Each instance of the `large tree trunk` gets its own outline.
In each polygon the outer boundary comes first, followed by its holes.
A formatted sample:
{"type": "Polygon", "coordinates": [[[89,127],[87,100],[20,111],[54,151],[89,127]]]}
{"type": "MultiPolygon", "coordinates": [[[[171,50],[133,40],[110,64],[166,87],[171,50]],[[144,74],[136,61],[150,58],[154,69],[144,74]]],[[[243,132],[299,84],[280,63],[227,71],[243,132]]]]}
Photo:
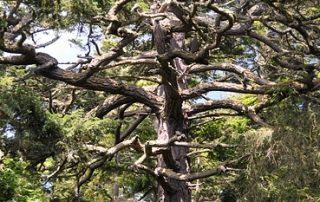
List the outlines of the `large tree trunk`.
{"type": "MultiPolygon", "coordinates": [[[[171,69],[165,62],[162,66],[162,71],[165,72],[163,76],[164,83],[168,83],[168,85],[163,85],[163,90],[162,94],[165,98],[165,103],[163,111],[158,114],[158,140],[167,140],[178,133],[187,135],[187,121],[183,109],[184,103],[179,94],[179,90],[186,88],[185,80],[182,78],[178,78],[177,71],[184,71],[186,66],[180,58],[175,58],[171,65],[177,69],[175,70],[171,69]]],[[[158,160],[158,167],[167,168],[171,169],[179,173],[186,174],[190,174],[190,168],[188,158],[187,159],[188,148],[184,147],[175,147],[177,146],[169,148],[168,154],[159,155],[158,160]]],[[[168,178],[166,179],[173,191],[172,193],[160,186],[158,188],[158,202],[167,202],[171,201],[178,202],[186,202],[191,201],[191,193],[188,186],[188,182],[184,181],[180,181],[168,178]]],[[[171,46],[178,48],[182,48],[185,36],[184,33],[176,33],[171,41],[171,46]]]]}
{"type": "MultiPolygon", "coordinates": [[[[187,158],[186,154],[188,153],[188,149],[181,147],[171,147],[168,155],[159,155],[158,160],[158,167],[168,168],[172,169],[177,172],[186,174],[190,172],[189,164],[187,158]]],[[[171,201],[182,202],[186,202],[191,201],[191,194],[187,182],[183,181],[179,181],[172,179],[168,178],[167,181],[170,185],[174,192],[172,193],[166,190],[160,186],[158,188],[158,202],[167,202],[171,201]]],[[[168,120],[160,119],[161,124],[159,128],[158,136],[158,140],[167,140],[176,133],[173,131],[183,131],[183,120],[173,119],[168,120]]]]}

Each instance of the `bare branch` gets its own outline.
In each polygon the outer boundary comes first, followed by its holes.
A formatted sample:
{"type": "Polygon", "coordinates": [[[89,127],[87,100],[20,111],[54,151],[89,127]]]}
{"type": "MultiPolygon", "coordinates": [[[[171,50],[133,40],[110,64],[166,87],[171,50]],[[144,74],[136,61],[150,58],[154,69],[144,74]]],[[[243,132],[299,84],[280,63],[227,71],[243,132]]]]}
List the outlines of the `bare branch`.
{"type": "Polygon", "coordinates": [[[197,150],[189,153],[186,155],[189,156],[189,157],[193,155],[199,154],[212,151],[211,149],[205,149],[201,150],[197,150]]]}
{"type": "Polygon", "coordinates": [[[228,148],[234,148],[239,146],[237,145],[233,145],[221,143],[211,144],[200,144],[184,142],[177,142],[173,143],[174,146],[178,146],[192,148],[205,148],[212,149],[210,150],[217,148],[215,147],[228,148]]]}
{"type": "Polygon", "coordinates": [[[183,99],[187,99],[194,98],[200,96],[205,93],[212,91],[216,91],[235,92],[239,93],[260,94],[270,94],[274,93],[277,88],[282,86],[286,86],[287,85],[299,92],[303,92],[309,89],[310,88],[306,85],[302,83],[296,82],[292,82],[294,81],[287,83],[287,82],[276,84],[269,85],[255,86],[248,86],[240,84],[236,84],[228,82],[218,82],[214,81],[212,82],[202,83],[195,87],[183,91],[182,94],[183,99]]]}
{"type": "Polygon", "coordinates": [[[82,147],[86,149],[94,151],[99,151],[97,152],[103,153],[107,152],[108,149],[104,147],[91,144],[85,143],[81,145],[83,146],[82,147]]]}
{"type": "Polygon", "coordinates": [[[141,115],[129,126],[131,127],[129,127],[121,134],[120,138],[120,142],[122,141],[132,133],[142,122],[147,116],[148,115],[141,115]]]}
{"type": "Polygon", "coordinates": [[[134,101],[132,98],[120,95],[116,95],[106,99],[101,106],[99,106],[96,112],[96,116],[100,118],[101,118],[107,114],[107,113],[116,108],[119,107],[124,104],[130,103],[134,101]]]}
{"type": "Polygon", "coordinates": [[[275,84],[274,82],[263,79],[259,77],[247,69],[237,65],[229,63],[212,63],[214,64],[204,65],[193,65],[190,69],[189,73],[197,73],[209,71],[214,70],[219,70],[236,73],[240,75],[244,78],[250,81],[252,81],[260,85],[266,85],[275,84]]]}
{"type": "Polygon", "coordinates": [[[68,158],[66,156],[63,161],[59,163],[58,164],[56,170],[49,175],[46,176],[46,180],[44,182],[40,182],[44,185],[48,182],[51,180],[50,179],[54,177],[61,172],[67,162],[68,158]]]}
{"type": "Polygon", "coordinates": [[[207,113],[201,113],[195,116],[189,116],[188,119],[191,120],[206,118],[210,117],[217,118],[224,116],[240,116],[240,114],[239,113],[229,112],[223,112],[217,113],[219,112],[214,113],[210,113],[206,112],[207,113]]]}
{"type": "Polygon", "coordinates": [[[93,174],[95,170],[103,165],[108,157],[113,156],[118,152],[124,149],[125,148],[131,147],[137,151],[142,152],[143,150],[138,136],[136,136],[132,138],[132,139],[124,141],[106,150],[103,148],[94,146],[87,144],[83,144],[82,146],[86,148],[93,149],[97,149],[103,151],[103,153],[100,153],[101,155],[86,164],[86,166],[84,174],[85,176],[78,182],[74,188],[74,193],[75,197],[79,197],[79,192],[82,185],[88,181],[89,181],[93,174]]]}
{"type": "Polygon", "coordinates": [[[161,168],[157,168],[155,172],[157,175],[164,176],[168,178],[172,178],[177,180],[186,181],[192,181],[198,179],[204,178],[218,174],[222,172],[226,172],[230,170],[235,170],[237,169],[229,168],[227,167],[240,161],[250,156],[251,154],[252,153],[248,153],[235,160],[225,162],[221,164],[214,169],[207,171],[203,172],[199,172],[191,174],[183,174],[177,173],[171,170],[172,169],[161,168]]]}
{"type": "Polygon", "coordinates": [[[192,105],[188,112],[190,115],[209,110],[216,109],[232,109],[236,111],[240,114],[246,115],[249,118],[255,122],[262,126],[269,127],[270,127],[268,124],[264,123],[260,117],[256,114],[256,111],[254,107],[249,107],[241,103],[231,100],[211,100],[213,101],[209,101],[192,105]]]}
{"type": "Polygon", "coordinates": [[[45,43],[36,45],[35,48],[35,49],[42,48],[43,48],[56,42],[60,37],[61,36],[56,36],[56,37],[49,41],[45,43]]]}
{"type": "Polygon", "coordinates": [[[28,79],[37,74],[37,72],[44,71],[42,70],[52,69],[57,67],[58,61],[54,58],[47,54],[43,53],[37,53],[35,59],[37,64],[39,64],[40,65],[30,71],[29,74],[28,74],[23,77],[14,79],[13,81],[16,82],[23,81],[28,79]]]}
{"type": "Polygon", "coordinates": [[[281,47],[272,42],[272,40],[255,32],[251,31],[248,31],[247,35],[258,40],[262,42],[267,45],[275,51],[279,53],[284,52],[289,52],[285,49],[284,49],[281,47]]]}
{"type": "Polygon", "coordinates": [[[125,65],[129,65],[146,64],[153,65],[157,64],[155,58],[151,59],[146,59],[135,57],[131,57],[133,58],[117,58],[117,60],[121,59],[122,61],[117,62],[104,66],[98,69],[105,70],[103,69],[108,69],[119,66],[125,65]]]}
{"type": "Polygon", "coordinates": [[[94,44],[95,47],[98,55],[100,56],[101,54],[98,44],[92,39],[90,42],[93,44],[94,44]]]}

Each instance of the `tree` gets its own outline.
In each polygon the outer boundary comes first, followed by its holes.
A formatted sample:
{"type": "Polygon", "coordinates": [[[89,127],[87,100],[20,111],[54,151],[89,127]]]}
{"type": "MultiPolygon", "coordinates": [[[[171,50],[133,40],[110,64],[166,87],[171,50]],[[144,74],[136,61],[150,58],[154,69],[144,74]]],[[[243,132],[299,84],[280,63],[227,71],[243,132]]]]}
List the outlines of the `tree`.
{"type": "MultiPolygon", "coordinates": [[[[200,179],[229,171],[236,172],[238,166],[251,155],[250,151],[228,160],[206,171],[192,172],[189,157],[192,153],[191,148],[224,149],[235,146],[210,142],[209,146],[194,142],[198,126],[209,121],[216,121],[222,116],[245,116],[250,124],[257,124],[264,127],[272,127],[267,118],[262,116],[263,110],[277,104],[291,96],[302,94],[310,98],[317,98],[320,82],[318,78],[319,44],[319,23],[320,13],[317,1],[273,1],[265,0],[245,1],[139,1],[133,2],[128,0],[110,1],[81,0],[71,1],[20,1],[2,1],[1,16],[0,49],[7,54],[0,58],[0,64],[13,65],[28,72],[24,76],[15,77],[14,82],[21,83],[35,79],[39,82],[45,78],[66,83],[64,89],[68,89],[68,98],[62,103],[63,109],[54,109],[54,89],[64,84],[47,85],[49,99],[43,99],[44,108],[53,115],[60,113],[64,116],[63,120],[73,117],[85,121],[91,119],[90,124],[102,122],[91,116],[106,120],[112,118],[118,120],[114,135],[114,146],[109,148],[106,142],[93,141],[93,135],[97,133],[103,136],[103,130],[94,129],[84,137],[80,135],[84,130],[73,130],[72,135],[83,138],[64,139],[70,146],[66,157],[60,161],[48,176],[48,181],[71,166],[75,175],[74,199],[80,199],[80,190],[108,161],[115,160],[118,152],[129,147],[135,150],[141,157],[132,154],[132,168],[146,173],[157,182],[157,201],[191,201],[191,182],[200,179]],[[54,42],[63,31],[75,31],[86,36],[88,42],[84,44],[77,40],[72,41],[89,51],[67,69],[59,68],[59,61],[50,55],[37,50],[54,42]],[[236,93],[257,95],[252,103],[247,103],[226,99],[213,100],[205,94],[214,91],[223,91],[236,93]],[[139,136],[133,136],[140,125],[148,119],[155,122],[156,140],[139,141],[139,136]],[[58,36],[43,44],[38,44],[35,39],[37,34],[53,29],[58,36]],[[156,166],[149,162],[154,156],[158,156],[156,166]],[[80,99],[84,97],[93,101],[87,102],[80,99]],[[77,148],[71,143],[77,140],[77,148]],[[132,121],[124,124],[130,117],[132,121]]],[[[68,134],[68,127],[75,128],[71,123],[60,126],[68,134]]],[[[15,114],[14,110],[9,116],[15,114]]]]}
{"type": "Polygon", "coordinates": [[[242,173],[234,183],[243,199],[250,201],[255,201],[259,200],[268,201],[315,201],[319,200],[319,194],[316,190],[319,185],[317,168],[319,163],[318,162],[319,147],[318,143],[319,139],[318,115],[319,106],[316,100],[312,99],[304,95],[295,95],[284,100],[281,104],[273,106],[264,112],[270,122],[273,126],[273,132],[266,130],[261,130],[257,131],[253,130],[247,132],[243,134],[246,143],[254,140],[255,144],[246,144],[255,147],[255,153],[247,164],[247,171],[250,175],[242,173]],[[284,112],[280,115],[274,112],[284,112]]]}

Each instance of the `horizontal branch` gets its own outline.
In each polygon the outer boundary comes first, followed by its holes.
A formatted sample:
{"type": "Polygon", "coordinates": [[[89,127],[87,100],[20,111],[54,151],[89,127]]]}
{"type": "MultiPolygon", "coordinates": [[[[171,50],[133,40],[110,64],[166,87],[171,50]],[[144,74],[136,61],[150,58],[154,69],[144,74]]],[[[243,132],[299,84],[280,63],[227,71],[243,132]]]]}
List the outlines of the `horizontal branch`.
{"type": "Polygon", "coordinates": [[[187,156],[189,157],[193,155],[204,153],[212,151],[211,149],[202,149],[204,150],[199,150],[188,153],[187,156]]]}
{"type": "Polygon", "coordinates": [[[205,149],[203,148],[211,149],[211,151],[217,147],[228,148],[234,148],[239,146],[237,145],[233,145],[221,143],[211,144],[200,144],[184,142],[176,142],[171,145],[176,146],[192,148],[201,148],[205,149]]]}
{"type": "Polygon", "coordinates": [[[218,91],[233,92],[238,93],[259,94],[273,94],[277,89],[279,93],[279,88],[282,88],[284,90],[288,90],[282,87],[289,87],[296,90],[296,91],[301,92],[308,90],[308,86],[304,84],[302,84],[298,82],[283,83],[266,85],[258,85],[248,86],[250,85],[237,84],[226,82],[221,82],[211,81],[213,82],[202,83],[192,88],[183,91],[182,94],[182,98],[185,99],[191,99],[200,96],[205,93],[207,93],[213,91],[218,91]]]}
{"type": "Polygon", "coordinates": [[[217,117],[218,118],[219,118],[223,116],[237,116],[241,115],[239,113],[231,112],[222,112],[220,113],[204,113],[194,116],[190,116],[189,115],[188,120],[193,120],[197,119],[199,120],[203,118],[205,118],[212,117],[215,121],[217,117]]]}
{"type": "Polygon", "coordinates": [[[92,76],[84,80],[82,79],[85,75],[85,73],[75,73],[71,71],[66,71],[59,68],[56,68],[49,71],[42,71],[37,74],[56,80],[60,80],[69,84],[91,90],[102,91],[113,94],[120,94],[125,96],[136,101],[144,104],[148,106],[153,109],[157,109],[161,106],[161,102],[162,98],[157,97],[152,93],[146,91],[141,88],[137,87],[134,85],[129,85],[120,81],[108,78],[102,77],[96,77],[92,76]]]}
{"type": "Polygon", "coordinates": [[[83,145],[82,143],[82,147],[89,150],[96,151],[101,152],[99,153],[104,153],[108,151],[108,149],[104,147],[90,144],[84,143],[83,145]]]}
{"type": "Polygon", "coordinates": [[[138,136],[136,136],[130,139],[131,140],[126,140],[108,149],[108,151],[104,154],[107,156],[112,156],[116,154],[118,152],[125,148],[130,147],[134,149],[139,152],[143,152],[143,148],[141,144],[138,136]]]}
{"type": "Polygon", "coordinates": [[[214,169],[203,172],[199,172],[191,174],[185,174],[177,173],[170,169],[162,168],[157,168],[155,172],[157,175],[182,181],[192,181],[198,179],[209,177],[220,173],[222,172],[226,172],[232,170],[240,170],[227,167],[242,160],[246,158],[252,154],[250,153],[248,153],[235,160],[225,162],[221,164],[214,169]]]}
{"type": "Polygon", "coordinates": [[[191,106],[188,112],[189,115],[195,114],[201,112],[216,109],[232,109],[242,114],[246,112],[247,110],[247,106],[241,103],[237,102],[233,100],[210,100],[212,101],[207,101],[202,103],[198,103],[191,106]]]}
{"type": "Polygon", "coordinates": [[[17,65],[29,65],[34,63],[36,61],[32,60],[29,60],[31,59],[24,55],[11,55],[7,56],[0,56],[0,64],[4,64],[17,65]]]}
{"type": "Polygon", "coordinates": [[[231,109],[236,111],[241,115],[245,115],[256,123],[262,126],[269,127],[270,127],[268,124],[264,123],[264,122],[256,113],[256,109],[252,106],[247,106],[239,102],[232,100],[210,100],[212,101],[207,101],[202,103],[198,103],[191,106],[188,110],[188,114],[190,115],[210,110],[217,109],[231,109]]]}
{"type": "MultiPolygon", "coordinates": [[[[108,65],[103,66],[99,68],[100,70],[113,68],[114,67],[125,65],[132,65],[143,64],[156,65],[157,63],[156,58],[155,60],[155,56],[153,59],[137,58],[139,59],[131,58],[123,58],[123,60],[118,62],[113,63],[108,65]]],[[[118,59],[119,61],[119,58],[118,59]]]]}
{"type": "Polygon", "coordinates": [[[214,64],[204,65],[194,65],[190,68],[189,73],[189,74],[194,73],[198,73],[215,70],[219,70],[223,71],[232,72],[240,75],[244,78],[257,84],[262,85],[266,85],[275,84],[274,82],[263,79],[259,77],[258,76],[247,69],[237,65],[229,63],[212,63],[214,64]]]}

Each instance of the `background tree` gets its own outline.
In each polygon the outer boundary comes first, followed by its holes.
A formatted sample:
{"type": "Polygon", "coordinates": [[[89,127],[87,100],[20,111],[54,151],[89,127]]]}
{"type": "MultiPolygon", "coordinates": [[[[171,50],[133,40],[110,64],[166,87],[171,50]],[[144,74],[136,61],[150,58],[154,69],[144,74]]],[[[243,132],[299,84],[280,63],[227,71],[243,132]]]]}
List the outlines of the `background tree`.
{"type": "MultiPolygon", "coordinates": [[[[301,94],[312,101],[318,97],[319,81],[318,77],[319,41],[319,10],[317,1],[219,1],[133,1],[126,0],[108,1],[83,0],[79,1],[1,1],[1,12],[0,49],[5,53],[0,59],[2,75],[14,96],[4,90],[3,99],[14,101],[8,105],[1,106],[2,129],[5,153],[15,153],[16,149],[11,151],[8,146],[8,129],[14,134],[13,141],[19,142],[23,156],[29,163],[28,168],[45,173],[43,183],[52,182],[60,189],[58,197],[73,200],[90,200],[92,187],[97,187],[97,192],[107,190],[100,196],[117,197],[120,181],[114,176],[113,196],[110,192],[110,187],[99,180],[115,170],[118,175],[128,171],[136,179],[146,173],[140,184],[132,183],[128,189],[123,185],[123,193],[134,191],[150,198],[155,195],[158,201],[191,201],[194,182],[196,189],[195,195],[200,200],[199,191],[200,179],[223,173],[236,173],[242,170],[255,154],[255,148],[233,150],[237,143],[230,135],[232,130],[242,133],[247,131],[250,125],[268,127],[275,125],[275,119],[269,119],[264,110],[301,94]],[[39,48],[53,44],[66,30],[86,37],[86,43],[76,38],[71,42],[88,51],[67,68],[61,68],[58,60],[49,54],[41,52],[39,48]],[[213,91],[223,91],[254,95],[250,99],[240,100],[222,99],[214,100],[205,94],[213,91]],[[214,164],[201,168],[197,154],[209,151],[206,155],[216,160],[214,164]],[[53,30],[52,40],[41,44],[37,42],[37,36],[53,30]],[[25,139],[38,144],[25,144],[25,139]],[[66,182],[74,182],[71,190],[66,182]],[[243,117],[230,120],[223,117],[243,117]],[[151,124],[156,131],[151,132],[151,124]],[[14,77],[13,82],[7,78],[14,77]],[[234,144],[223,144],[227,141],[234,144]],[[21,71],[27,72],[21,76],[21,71]]],[[[242,195],[233,194],[233,188],[219,189],[226,200],[234,200],[242,195]]],[[[206,195],[212,199],[217,196],[206,195]]]]}
{"type": "Polygon", "coordinates": [[[266,201],[315,201],[319,200],[319,194],[315,191],[318,186],[318,171],[317,173],[319,148],[318,147],[319,135],[318,120],[319,122],[317,100],[308,97],[304,95],[294,95],[286,99],[280,104],[270,108],[264,113],[268,118],[274,127],[273,133],[267,130],[254,131],[252,130],[243,134],[243,138],[248,142],[252,141],[256,142],[254,147],[256,152],[248,163],[248,167],[247,171],[249,175],[242,173],[235,184],[242,198],[251,201],[255,201],[259,199],[266,201]],[[282,115],[278,115],[273,111],[283,111],[282,115]],[[241,186],[244,182],[247,186],[241,186]]]}

